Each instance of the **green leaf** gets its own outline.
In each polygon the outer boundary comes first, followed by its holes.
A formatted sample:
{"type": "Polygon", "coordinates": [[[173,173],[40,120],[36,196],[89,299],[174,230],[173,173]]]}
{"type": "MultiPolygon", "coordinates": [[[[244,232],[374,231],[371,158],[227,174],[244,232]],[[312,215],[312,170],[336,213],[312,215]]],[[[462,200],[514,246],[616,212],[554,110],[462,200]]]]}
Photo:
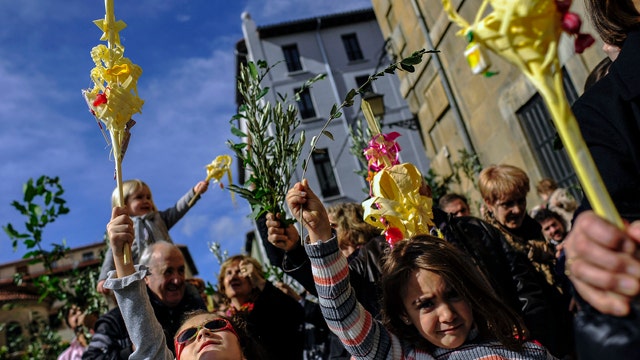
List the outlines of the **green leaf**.
{"type": "Polygon", "coordinates": [[[258,100],[265,96],[268,92],[270,88],[268,87],[264,87],[266,88],[263,88],[257,98],[257,100],[258,100]]]}
{"type": "Polygon", "coordinates": [[[345,102],[352,102],[357,93],[358,92],[354,89],[351,89],[347,94],[345,98],[345,102]]]}
{"type": "Polygon", "coordinates": [[[251,76],[251,78],[256,79],[258,78],[258,72],[256,66],[253,62],[249,61],[248,64],[249,72],[251,76]]]}
{"type": "Polygon", "coordinates": [[[417,55],[414,53],[415,54],[407,58],[401,60],[401,64],[406,65],[415,65],[421,63],[422,59],[422,57],[421,55],[417,55]]]}
{"type": "Polygon", "coordinates": [[[402,63],[400,65],[402,69],[408,72],[412,72],[411,73],[415,71],[415,67],[411,65],[407,65],[402,63]]]}
{"type": "Polygon", "coordinates": [[[237,128],[233,126],[231,128],[231,133],[234,135],[242,138],[247,137],[247,135],[237,128]]]}
{"type": "Polygon", "coordinates": [[[330,132],[326,130],[325,129],[322,133],[327,137],[333,141],[334,139],[333,134],[330,132]]]}

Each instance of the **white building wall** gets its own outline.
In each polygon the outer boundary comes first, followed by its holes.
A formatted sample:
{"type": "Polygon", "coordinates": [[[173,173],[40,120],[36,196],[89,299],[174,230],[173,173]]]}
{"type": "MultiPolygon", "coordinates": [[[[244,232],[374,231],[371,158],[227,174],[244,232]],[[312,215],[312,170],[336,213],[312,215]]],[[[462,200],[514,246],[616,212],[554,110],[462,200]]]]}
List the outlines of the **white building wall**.
{"type": "MultiPolygon", "coordinates": [[[[328,78],[315,83],[310,90],[317,118],[303,120],[301,128],[306,132],[307,140],[301,156],[305,158],[309,155],[309,143],[312,137],[319,134],[334,104],[341,104],[347,92],[356,86],[356,77],[370,74],[384,69],[389,63],[385,56],[379,65],[380,56],[384,51],[384,41],[375,18],[364,22],[353,22],[340,26],[322,28],[325,17],[314,19],[318,25],[315,29],[302,32],[291,32],[275,37],[260,38],[259,29],[247,13],[243,18],[244,39],[248,50],[248,61],[266,60],[269,65],[273,65],[282,60],[270,73],[264,84],[272,88],[266,100],[275,102],[277,93],[287,94],[292,102],[294,89],[299,87],[308,79],[325,72],[328,78]],[[297,44],[303,69],[294,73],[288,73],[281,46],[297,44]],[[356,34],[364,59],[351,62],[348,59],[341,36],[350,33],[356,34]]],[[[340,196],[323,199],[328,205],[335,202],[352,201],[361,202],[368,195],[363,190],[368,186],[362,177],[353,172],[360,168],[360,162],[349,152],[350,142],[348,128],[358,117],[363,117],[360,108],[360,100],[358,96],[353,107],[342,109],[343,116],[334,120],[327,129],[335,136],[333,141],[324,136],[318,141],[317,148],[328,148],[337,181],[340,188],[340,196]]],[[[386,113],[384,120],[386,124],[402,120],[411,119],[413,115],[399,93],[399,81],[396,75],[387,75],[373,82],[374,91],[384,95],[386,113]]],[[[429,167],[419,132],[395,127],[391,129],[402,134],[398,141],[402,147],[401,160],[412,163],[425,173],[429,167]]],[[[313,189],[320,189],[314,166],[310,159],[306,175],[313,189]]],[[[383,132],[392,131],[387,127],[383,127],[383,132]]],[[[298,177],[302,176],[302,171],[298,170],[298,177]]]]}

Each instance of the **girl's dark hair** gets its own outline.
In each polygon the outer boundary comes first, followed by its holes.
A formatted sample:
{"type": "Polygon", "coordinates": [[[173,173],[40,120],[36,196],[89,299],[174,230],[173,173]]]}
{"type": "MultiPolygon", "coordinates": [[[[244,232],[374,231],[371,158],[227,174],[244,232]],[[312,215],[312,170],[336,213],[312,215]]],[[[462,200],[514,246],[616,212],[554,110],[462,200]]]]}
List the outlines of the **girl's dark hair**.
{"type": "Polygon", "coordinates": [[[460,295],[470,306],[481,340],[496,340],[511,350],[520,351],[526,338],[527,331],[520,317],[497,297],[471,258],[444,240],[439,238],[427,235],[419,235],[397,243],[387,255],[383,264],[382,279],[383,294],[382,319],[385,326],[394,334],[420,348],[430,350],[435,346],[422,337],[413,324],[407,325],[400,317],[406,313],[403,302],[407,289],[408,280],[414,271],[421,269],[432,272],[442,277],[443,281],[460,295]]]}
{"type": "Polygon", "coordinates": [[[590,14],[593,25],[599,34],[603,41],[609,44],[621,47],[626,39],[627,33],[640,25],[640,14],[634,6],[633,0],[585,0],[586,12],[590,14]]]}
{"type": "MultiPolygon", "coordinates": [[[[211,313],[205,310],[200,309],[185,313],[182,318],[182,324],[191,318],[201,315],[211,315],[228,320],[232,325],[238,336],[242,352],[246,359],[254,360],[266,360],[264,348],[256,341],[254,336],[252,336],[248,330],[246,321],[240,316],[222,316],[218,314],[211,313]]],[[[180,328],[176,334],[174,334],[174,339],[182,329],[180,328]]]]}

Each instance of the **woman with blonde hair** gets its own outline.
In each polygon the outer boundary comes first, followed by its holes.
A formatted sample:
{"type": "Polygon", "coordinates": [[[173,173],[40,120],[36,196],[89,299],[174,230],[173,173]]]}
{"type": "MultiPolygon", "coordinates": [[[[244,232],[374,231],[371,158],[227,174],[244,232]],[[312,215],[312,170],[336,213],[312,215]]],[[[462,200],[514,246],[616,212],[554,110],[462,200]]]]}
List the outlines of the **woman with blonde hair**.
{"type": "Polygon", "coordinates": [[[221,266],[218,278],[219,289],[226,297],[227,315],[242,317],[247,323],[249,331],[266,351],[268,359],[302,359],[304,341],[303,334],[304,312],[301,304],[266,280],[262,271],[262,265],[255,259],[246,255],[236,255],[225,260],[221,266]]]}

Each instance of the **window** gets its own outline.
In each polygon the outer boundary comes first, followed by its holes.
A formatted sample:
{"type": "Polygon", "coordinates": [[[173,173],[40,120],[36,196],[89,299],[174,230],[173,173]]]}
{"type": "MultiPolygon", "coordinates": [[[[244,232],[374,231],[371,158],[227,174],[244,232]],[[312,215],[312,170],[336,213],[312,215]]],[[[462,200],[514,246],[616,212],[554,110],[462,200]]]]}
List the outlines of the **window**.
{"type": "Polygon", "coordinates": [[[29,270],[28,265],[18,265],[16,268],[16,273],[29,274],[29,270]]]}
{"type": "Polygon", "coordinates": [[[355,61],[363,59],[363,55],[355,33],[350,34],[342,35],[342,39],[349,61],[355,61]]]}
{"type": "Polygon", "coordinates": [[[327,148],[322,149],[317,149],[312,155],[313,162],[314,164],[321,190],[321,193],[324,198],[339,195],[340,192],[338,186],[327,148]]]}
{"type": "Polygon", "coordinates": [[[93,260],[94,258],[94,254],[91,250],[90,252],[84,252],[82,255],[82,259],[83,263],[85,261],[93,260]]]}
{"type": "MultiPolygon", "coordinates": [[[[364,84],[366,83],[369,78],[369,75],[364,75],[362,76],[357,76],[355,79],[357,88],[359,88],[364,84]]],[[[363,90],[364,90],[364,93],[369,92],[373,92],[373,89],[371,81],[363,90]]]]}
{"type": "MultiPolygon", "coordinates": [[[[560,187],[564,187],[569,189],[571,193],[576,199],[580,199],[582,196],[577,189],[579,183],[576,175],[564,148],[559,150],[554,145],[557,135],[550,115],[541,96],[536,93],[525,105],[516,112],[520,124],[527,138],[528,142],[544,176],[552,178],[557,181],[560,187]]],[[[563,81],[565,92],[570,103],[573,103],[578,97],[574,86],[564,70],[563,72],[563,81]]]]}
{"type": "Polygon", "coordinates": [[[297,101],[298,106],[300,115],[302,119],[316,118],[316,113],[313,104],[309,88],[305,88],[301,93],[300,88],[297,88],[293,91],[299,95],[299,99],[297,101]]]}
{"type": "Polygon", "coordinates": [[[293,72],[302,70],[302,65],[300,59],[300,55],[296,44],[287,45],[282,47],[283,52],[285,61],[289,72],[293,72]]]}

